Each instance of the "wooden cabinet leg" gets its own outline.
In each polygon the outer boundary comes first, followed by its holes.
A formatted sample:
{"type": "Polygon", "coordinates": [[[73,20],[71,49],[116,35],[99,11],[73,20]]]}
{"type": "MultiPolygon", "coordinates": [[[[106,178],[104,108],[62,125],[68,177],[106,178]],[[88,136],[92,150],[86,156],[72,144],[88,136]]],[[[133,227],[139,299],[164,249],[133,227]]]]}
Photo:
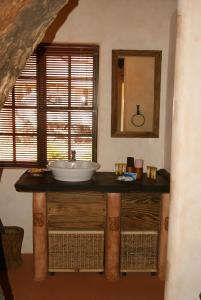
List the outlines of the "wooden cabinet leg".
{"type": "Polygon", "coordinates": [[[108,193],[107,206],[106,226],[105,239],[105,275],[107,280],[113,281],[119,279],[120,273],[120,229],[121,231],[120,225],[120,221],[121,199],[121,194],[117,193],[108,193]]]}
{"type": "Polygon", "coordinates": [[[158,273],[159,279],[164,280],[165,280],[166,271],[167,251],[168,234],[168,230],[169,210],[169,202],[170,202],[169,198],[169,194],[162,194],[161,201],[161,217],[160,230],[159,249],[159,263],[158,267],[159,269],[158,273]]]}
{"type": "Polygon", "coordinates": [[[34,279],[38,281],[40,281],[46,279],[48,266],[47,265],[47,230],[46,209],[46,194],[44,193],[34,193],[33,196],[33,242],[34,264],[34,279]]]}

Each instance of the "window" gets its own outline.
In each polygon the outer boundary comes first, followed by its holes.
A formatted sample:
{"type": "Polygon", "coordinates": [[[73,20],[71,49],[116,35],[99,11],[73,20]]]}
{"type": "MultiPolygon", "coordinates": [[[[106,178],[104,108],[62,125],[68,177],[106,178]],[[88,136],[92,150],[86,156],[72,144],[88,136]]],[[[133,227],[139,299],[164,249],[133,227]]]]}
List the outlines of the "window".
{"type": "Polygon", "coordinates": [[[97,89],[98,59],[98,54],[99,50],[98,46],[69,45],[57,44],[41,44],[30,57],[23,71],[18,79],[3,108],[0,112],[0,166],[26,167],[33,166],[45,166],[48,161],[56,159],[69,159],[71,150],[76,150],[76,159],[91,160],[96,161],[97,127],[97,107],[96,103],[97,89]]]}

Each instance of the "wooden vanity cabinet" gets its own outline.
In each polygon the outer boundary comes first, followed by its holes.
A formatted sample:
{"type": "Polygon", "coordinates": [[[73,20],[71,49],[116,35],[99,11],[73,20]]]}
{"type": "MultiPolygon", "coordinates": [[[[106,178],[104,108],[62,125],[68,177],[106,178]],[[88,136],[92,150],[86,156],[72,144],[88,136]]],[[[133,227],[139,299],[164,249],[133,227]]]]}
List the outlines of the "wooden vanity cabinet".
{"type": "MultiPolygon", "coordinates": [[[[60,192],[46,193],[47,203],[48,252],[49,265],[48,270],[52,272],[61,271],[104,271],[104,246],[106,223],[106,216],[107,194],[99,192],[85,192],[60,192]]],[[[160,227],[160,216],[161,194],[157,193],[121,193],[121,236],[120,259],[120,270],[123,272],[157,272],[158,266],[159,233],[160,227]]]]}
{"type": "Polygon", "coordinates": [[[65,183],[55,180],[51,172],[45,172],[40,176],[33,176],[27,171],[19,178],[15,185],[16,191],[33,193],[33,233],[34,279],[38,281],[44,280],[51,269],[51,259],[52,263],[52,269],[63,271],[91,271],[104,270],[106,280],[117,280],[121,271],[145,271],[156,270],[160,279],[164,279],[166,271],[166,261],[168,226],[169,194],[170,190],[170,177],[166,170],[162,169],[157,172],[156,180],[150,180],[144,173],[142,180],[131,183],[124,183],[117,181],[114,172],[97,172],[89,182],[79,183],[65,183]]]}

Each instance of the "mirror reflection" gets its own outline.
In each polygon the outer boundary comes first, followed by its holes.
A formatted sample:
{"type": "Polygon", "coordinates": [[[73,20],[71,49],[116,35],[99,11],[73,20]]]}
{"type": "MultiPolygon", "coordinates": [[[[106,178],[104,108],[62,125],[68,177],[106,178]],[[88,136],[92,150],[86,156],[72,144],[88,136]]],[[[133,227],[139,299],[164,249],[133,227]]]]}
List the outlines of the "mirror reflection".
{"type": "Polygon", "coordinates": [[[159,125],[159,114],[160,92],[161,60],[161,51],[121,50],[113,50],[112,57],[113,62],[112,79],[112,136],[115,137],[158,137],[159,125]]]}

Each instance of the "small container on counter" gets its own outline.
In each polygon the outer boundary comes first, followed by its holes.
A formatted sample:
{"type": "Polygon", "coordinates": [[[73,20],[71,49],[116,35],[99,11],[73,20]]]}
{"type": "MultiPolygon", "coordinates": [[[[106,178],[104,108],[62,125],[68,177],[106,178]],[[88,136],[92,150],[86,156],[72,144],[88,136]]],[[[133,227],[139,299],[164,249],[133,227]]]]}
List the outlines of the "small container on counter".
{"type": "Polygon", "coordinates": [[[125,173],[126,171],[126,164],[124,163],[115,163],[115,174],[117,175],[121,175],[125,173]]]}
{"type": "Polygon", "coordinates": [[[127,157],[127,163],[126,172],[129,172],[134,173],[134,157],[127,157]]]}
{"type": "Polygon", "coordinates": [[[147,166],[147,178],[149,179],[156,180],[156,176],[157,168],[152,166],[147,166]]]}
{"type": "Polygon", "coordinates": [[[126,172],[127,166],[126,162],[125,164],[124,162],[122,167],[123,169],[123,174],[127,173],[126,172]]]}
{"type": "Polygon", "coordinates": [[[136,159],[135,161],[134,170],[136,174],[137,172],[137,176],[136,180],[142,180],[143,174],[143,160],[141,159],[136,159]]]}
{"type": "Polygon", "coordinates": [[[118,175],[119,173],[119,164],[117,163],[115,163],[115,174],[118,175]]]}

